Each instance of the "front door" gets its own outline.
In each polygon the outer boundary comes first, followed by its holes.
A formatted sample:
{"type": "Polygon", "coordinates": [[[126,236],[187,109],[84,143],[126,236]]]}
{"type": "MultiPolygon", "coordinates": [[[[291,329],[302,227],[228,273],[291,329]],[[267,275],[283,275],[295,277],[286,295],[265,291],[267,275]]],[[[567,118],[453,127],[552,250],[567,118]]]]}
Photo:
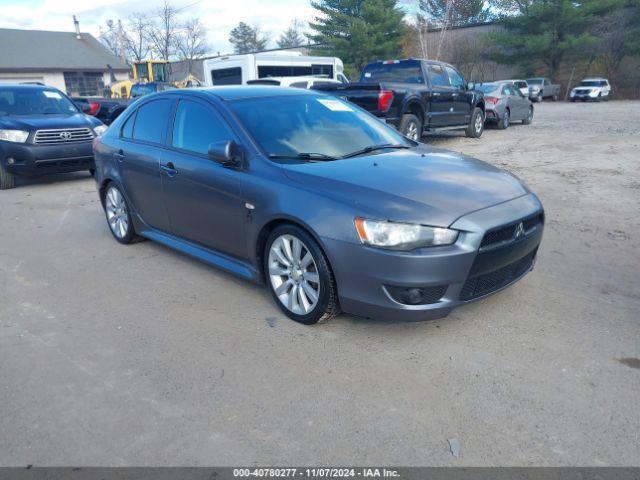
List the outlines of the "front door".
{"type": "Polygon", "coordinates": [[[242,171],[225,167],[207,157],[208,148],[211,143],[235,140],[235,136],[213,106],[205,102],[182,99],[177,106],[169,146],[163,157],[161,168],[166,207],[169,215],[172,233],[177,236],[223,253],[242,258],[247,257],[244,227],[246,219],[244,203],[241,197],[241,185],[242,171]]]}
{"type": "Polygon", "coordinates": [[[144,103],[136,112],[127,119],[121,131],[114,154],[121,173],[125,194],[135,213],[139,215],[144,223],[154,228],[165,231],[169,231],[169,222],[163,199],[160,170],[160,161],[164,149],[163,145],[167,124],[173,102],[167,98],[144,103]]]}
{"type": "Polygon", "coordinates": [[[445,69],[449,77],[450,83],[453,90],[453,120],[458,126],[469,122],[471,113],[471,107],[472,107],[470,99],[471,93],[467,91],[467,87],[462,75],[453,68],[449,66],[445,66],[445,69]]]}
{"type": "Polygon", "coordinates": [[[434,127],[440,127],[455,124],[454,108],[455,110],[454,91],[451,86],[448,74],[442,65],[436,64],[426,64],[427,75],[431,86],[429,105],[429,126],[434,127]]]}

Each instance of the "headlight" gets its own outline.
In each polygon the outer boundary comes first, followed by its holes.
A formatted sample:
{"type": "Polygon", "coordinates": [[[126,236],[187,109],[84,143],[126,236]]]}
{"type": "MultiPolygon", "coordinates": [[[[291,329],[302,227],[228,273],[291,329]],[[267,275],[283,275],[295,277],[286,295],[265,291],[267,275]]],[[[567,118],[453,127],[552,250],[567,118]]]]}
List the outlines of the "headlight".
{"type": "Polygon", "coordinates": [[[407,251],[422,247],[427,247],[453,244],[456,240],[458,235],[458,231],[444,228],[423,226],[416,224],[412,224],[370,220],[361,218],[355,218],[355,224],[357,233],[360,239],[363,243],[371,246],[395,250],[402,250],[407,251]]]}
{"type": "Polygon", "coordinates": [[[22,143],[26,142],[27,138],[28,138],[29,132],[20,130],[0,130],[0,140],[9,142],[22,143]]]}
{"type": "Polygon", "coordinates": [[[108,127],[105,125],[99,125],[93,128],[96,136],[99,136],[103,134],[107,131],[108,127]]]}

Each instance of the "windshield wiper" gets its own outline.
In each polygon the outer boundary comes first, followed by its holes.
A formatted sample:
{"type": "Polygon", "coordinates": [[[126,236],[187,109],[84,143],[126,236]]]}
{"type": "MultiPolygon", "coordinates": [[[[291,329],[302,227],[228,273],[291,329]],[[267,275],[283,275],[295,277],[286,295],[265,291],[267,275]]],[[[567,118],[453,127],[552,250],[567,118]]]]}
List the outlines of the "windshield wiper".
{"type": "Polygon", "coordinates": [[[340,158],[349,158],[369,153],[374,151],[386,149],[408,149],[412,147],[400,144],[382,144],[380,145],[372,145],[365,147],[362,149],[345,155],[340,158]]]}
{"type": "Polygon", "coordinates": [[[269,158],[290,159],[302,160],[319,161],[330,161],[337,160],[337,158],[332,156],[327,155],[320,153],[306,152],[302,152],[294,155],[284,154],[269,154],[269,158]]]}

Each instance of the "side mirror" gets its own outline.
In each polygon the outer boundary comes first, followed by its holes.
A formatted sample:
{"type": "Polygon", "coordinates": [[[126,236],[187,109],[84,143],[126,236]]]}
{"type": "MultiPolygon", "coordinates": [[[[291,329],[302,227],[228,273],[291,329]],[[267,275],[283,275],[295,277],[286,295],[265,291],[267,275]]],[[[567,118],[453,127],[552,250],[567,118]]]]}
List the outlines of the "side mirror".
{"type": "Polygon", "coordinates": [[[468,82],[467,85],[467,90],[474,90],[476,85],[475,82],[468,82]]]}
{"type": "Polygon", "coordinates": [[[219,163],[226,167],[238,167],[242,165],[243,159],[243,154],[242,149],[235,141],[232,140],[226,141],[211,143],[208,150],[208,155],[210,159],[219,163]]]}

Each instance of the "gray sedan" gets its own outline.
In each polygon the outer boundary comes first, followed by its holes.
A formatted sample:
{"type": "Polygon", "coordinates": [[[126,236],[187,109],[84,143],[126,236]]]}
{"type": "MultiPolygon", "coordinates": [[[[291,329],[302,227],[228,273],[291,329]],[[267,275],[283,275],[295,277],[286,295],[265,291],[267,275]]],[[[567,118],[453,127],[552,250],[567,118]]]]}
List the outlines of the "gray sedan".
{"type": "Polygon", "coordinates": [[[117,241],[127,245],[143,236],[250,280],[266,283],[277,305],[291,318],[306,325],[331,318],[341,311],[367,317],[418,320],[445,316],[453,307],[493,294],[518,280],[533,268],[543,231],[544,217],[541,201],[512,175],[482,161],[410,141],[363,110],[337,98],[302,89],[252,86],[170,91],[143,97],[127,109],[95,143],[96,178],[109,229],[117,241]]]}
{"type": "Polygon", "coordinates": [[[495,123],[499,129],[504,129],[508,128],[512,121],[521,121],[525,125],[530,124],[533,118],[534,110],[532,102],[517,88],[512,83],[506,82],[493,82],[476,85],[476,89],[482,91],[485,96],[486,122],[495,123]]]}

